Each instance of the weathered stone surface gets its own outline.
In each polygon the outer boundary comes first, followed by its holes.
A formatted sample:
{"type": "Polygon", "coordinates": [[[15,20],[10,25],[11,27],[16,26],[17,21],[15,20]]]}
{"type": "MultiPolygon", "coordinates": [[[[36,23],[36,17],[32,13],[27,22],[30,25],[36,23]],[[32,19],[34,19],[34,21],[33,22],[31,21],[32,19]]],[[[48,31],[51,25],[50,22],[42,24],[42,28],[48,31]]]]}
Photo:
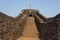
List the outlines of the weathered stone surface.
{"type": "Polygon", "coordinates": [[[13,18],[15,17],[10,17],[10,16],[3,14],[5,13],[0,12],[0,40],[60,40],[60,14],[57,15],[57,16],[50,18],[46,18],[42,15],[40,14],[38,10],[32,9],[25,9],[25,11],[24,9],[20,15],[17,16],[19,17],[13,18]]]}
{"type": "Polygon", "coordinates": [[[24,35],[17,40],[40,40],[39,37],[38,33],[39,33],[36,27],[35,21],[34,17],[28,17],[27,16],[26,21],[23,32],[21,33],[24,35]]]}

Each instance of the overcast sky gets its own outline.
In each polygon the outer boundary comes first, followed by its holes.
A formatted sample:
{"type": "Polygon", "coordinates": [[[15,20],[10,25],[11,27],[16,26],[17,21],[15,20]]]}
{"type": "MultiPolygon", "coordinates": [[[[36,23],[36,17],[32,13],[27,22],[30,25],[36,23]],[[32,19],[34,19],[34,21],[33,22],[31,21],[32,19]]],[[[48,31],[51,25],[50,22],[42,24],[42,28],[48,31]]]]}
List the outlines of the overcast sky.
{"type": "Polygon", "coordinates": [[[40,11],[40,13],[46,17],[51,17],[57,15],[59,12],[60,14],[60,0],[0,0],[0,11],[10,16],[13,16],[14,17],[18,15],[21,11],[21,10],[25,9],[29,9],[29,3],[33,4],[32,5],[32,9],[36,9],[40,11]]]}

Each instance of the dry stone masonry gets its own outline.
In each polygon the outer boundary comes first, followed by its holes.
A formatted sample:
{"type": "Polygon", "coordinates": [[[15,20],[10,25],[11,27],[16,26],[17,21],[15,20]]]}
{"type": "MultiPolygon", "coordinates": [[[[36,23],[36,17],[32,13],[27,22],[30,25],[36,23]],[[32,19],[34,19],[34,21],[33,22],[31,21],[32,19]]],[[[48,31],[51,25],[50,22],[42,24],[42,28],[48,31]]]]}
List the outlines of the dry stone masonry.
{"type": "Polygon", "coordinates": [[[60,40],[60,14],[56,15],[56,16],[51,18],[47,18],[42,15],[41,14],[38,10],[34,9],[26,9],[22,10],[20,14],[15,18],[7,15],[1,12],[0,13],[0,40],[60,40]]]}

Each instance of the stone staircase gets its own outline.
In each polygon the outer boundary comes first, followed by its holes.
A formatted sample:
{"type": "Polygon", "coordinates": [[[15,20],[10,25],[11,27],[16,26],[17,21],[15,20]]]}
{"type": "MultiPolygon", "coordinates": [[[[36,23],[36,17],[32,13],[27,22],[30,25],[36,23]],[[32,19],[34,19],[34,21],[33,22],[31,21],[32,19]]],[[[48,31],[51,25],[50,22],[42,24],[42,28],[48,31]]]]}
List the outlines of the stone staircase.
{"type": "Polygon", "coordinates": [[[38,33],[39,33],[37,29],[35,24],[35,20],[34,17],[27,17],[26,20],[25,27],[24,25],[24,30],[22,34],[24,35],[16,40],[40,40],[39,37],[38,33]]]}

